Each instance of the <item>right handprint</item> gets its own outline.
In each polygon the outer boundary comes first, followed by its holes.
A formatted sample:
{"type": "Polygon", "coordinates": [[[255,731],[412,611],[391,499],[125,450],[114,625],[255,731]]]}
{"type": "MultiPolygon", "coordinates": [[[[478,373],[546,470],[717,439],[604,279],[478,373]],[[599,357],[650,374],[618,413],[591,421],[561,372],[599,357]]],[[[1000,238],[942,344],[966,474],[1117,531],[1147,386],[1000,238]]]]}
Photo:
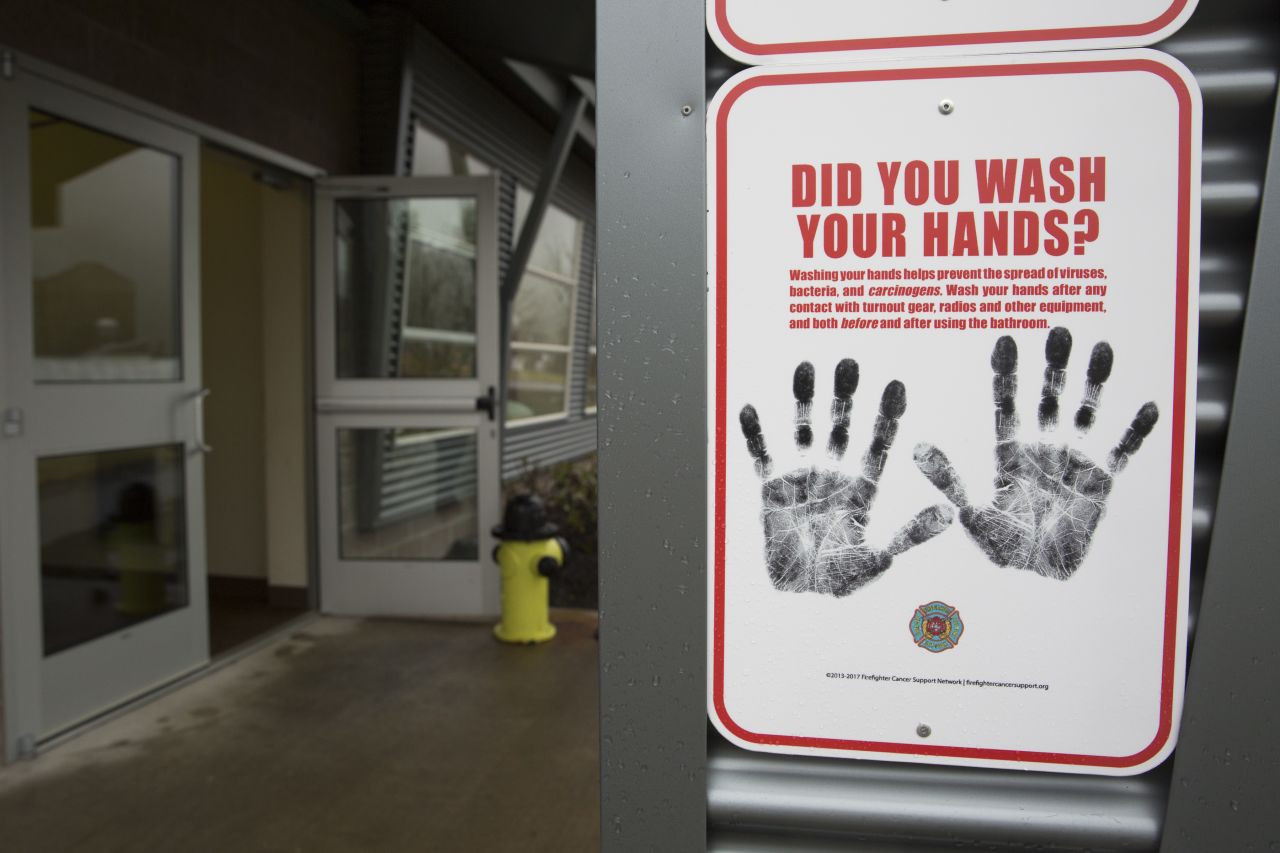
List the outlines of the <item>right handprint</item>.
{"type": "MultiPolygon", "coordinates": [[[[1072,576],[1085,558],[1115,478],[1158,421],[1158,408],[1152,401],[1143,405],[1107,459],[1105,467],[1063,443],[1016,441],[1017,346],[1008,335],[997,341],[991,358],[996,434],[996,497],[991,507],[971,507],[959,478],[944,453],[933,445],[919,444],[913,455],[921,472],[959,508],[959,519],[969,535],[996,565],[1033,571],[1042,576],[1065,580],[1072,576]]],[[[1046,345],[1046,366],[1038,419],[1042,431],[1055,427],[1072,343],[1070,332],[1061,327],[1051,330],[1046,345]]],[[[1078,429],[1085,432],[1092,426],[1102,388],[1112,369],[1113,351],[1105,341],[1094,346],[1089,363],[1084,396],[1074,419],[1078,429]]]]}

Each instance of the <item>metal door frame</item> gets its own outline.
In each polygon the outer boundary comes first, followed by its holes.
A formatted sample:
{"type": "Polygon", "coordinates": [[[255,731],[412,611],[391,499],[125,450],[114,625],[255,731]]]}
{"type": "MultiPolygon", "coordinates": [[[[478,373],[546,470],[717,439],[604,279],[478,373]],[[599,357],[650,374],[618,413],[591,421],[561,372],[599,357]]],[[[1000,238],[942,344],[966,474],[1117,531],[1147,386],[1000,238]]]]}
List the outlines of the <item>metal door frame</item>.
{"type": "Polygon", "coordinates": [[[499,582],[486,545],[489,529],[500,520],[500,415],[496,410],[500,372],[497,206],[498,175],[475,177],[413,177],[369,176],[324,178],[315,181],[314,274],[316,417],[316,479],[321,611],[328,613],[418,616],[489,615],[498,612],[499,582]],[[335,201],[346,198],[388,199],[467,196],[477,199],[476,266],[476,377],[463,379],[342,379],[337,376],[336,295],[334,244],[335,201]],[[478,548],[476,560],[343,560],[340,545],[337,430],[347,428],[405,428],[438,426],[476,429],[478,548]],[[489,395],[492,401],[488,414],[478,408],[478,400],[489,395]]]}
{"type": "Polygon", "coordinates": [[[0,221],[4,225],[0,244],[5,312],[5,347],[30,349],[31,282],[28,124],[24,118],[29,105],[174,155],[179,161],[178,185],[181,377],[160,382],[36,384],[26,362],[10,365],[1,377],[8,406],[70,408],[51,430],[18,441],[0,440],[0,477],[8,487],[0,514],[0,532],[10,556],[36,533],[38,517],[35,462],[42,456],[180,443],[185,447],[184,482],[188,594],[187,605],[47,657],[42,652],[39,573],[11,563],[0,570],[0,623],[3,627],[5,757],[9,760],[32,753],[38,744],[101,713],[208,664],[208,616],[205,577],[204,492],[199,417],[201,367],[199,201],[199,141],[196,136],[23,68],[15,68],[13,77],[0,82],[0,110],[6,117],[0,138],[5,161],[0,171],[0,221]],[[154,654],[135,673],[134,684],[118,694],[110,667],[121,639],[143,634],[154,654]],[[51,724],[45,693],[67,678],[74,679],[75,689],[61,691],[63,703],[89,692],[98,696],[91,707],[51,724]],[[174,398],[165,427],[125,424],[132,408],[156,405],[156,394],[174,398]],[[85,433],[109,423],[118,423],[123,432],[91,440],[85,433]],[[75,401],[53,400],[73,390],[79,393],[75,401]],[[86,408],[109,416],[95,422],[86,408]]]}

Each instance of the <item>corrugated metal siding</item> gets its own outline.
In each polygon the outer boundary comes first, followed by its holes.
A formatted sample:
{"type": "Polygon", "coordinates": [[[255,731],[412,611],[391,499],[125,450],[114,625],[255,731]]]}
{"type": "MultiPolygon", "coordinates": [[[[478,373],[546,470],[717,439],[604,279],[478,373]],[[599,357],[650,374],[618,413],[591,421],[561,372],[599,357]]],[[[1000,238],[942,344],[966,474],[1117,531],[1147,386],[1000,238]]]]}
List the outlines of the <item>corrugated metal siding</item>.
{"type": "MultiPolygon", "coordinates": [[[[420,123],[462,146],[500,171],[499,206],[499,280],[505,280],[513,247],[516,183],[531,189],[537,186],[551,140],[551,133],[532,119],[436,38],[420,28],[415,32],[410,57],[411,74],[410,119],[402,138],[411,151],[413,123],[420,123]]],[[[503,432],[503,479],[515,477],[529,464],[540,466],[583,456],[596,451],[595,415],[584,416],[586,353],[591,329],[592,289],[595,267],[594,220],[595,216],[593,167],[572,154],[551,201],[585,223],[570,362],[567,418],[508,428],[503,432]]]]}
{"type": "Polygon", "coordinates": [[[477,462],[475,436],[464,431],[446,432],[423,441],[397,442],[393,434],[386,434],[380,469],[378,515],[376,524],[386,524],[431,513],[443,506],[464,502],[475,494],[477,462]]]}
{"type": "Polygon", "coordinates": [[[515,238],[514,229],[516,205],[516,179],[509,173],[502,173],[499,178],[498,201],[498,235],[499,257],[498,282],[505,281],[510,264],[515,238]]]}
{"type": "MultiPolygon", "coordinates": [[[[771,756],[738,750],[712,731],[708,748],[708,849],[722,853],[768,850],[948,850],[956,847],[1117,850],[1156,850],[1159,845],[1169,782],[1168,764],[1132,780],[938,768],[865,762],[771,756]]],[[[1160,47],[1190,66],[1203,90],[1205,106],[1201,325],[1191,587],[1193,628],[1211,534],[1252,263],[1280,63],[1280,39],[1273,7],[1244,0],[1203,4],[1183,32],[1160,47]]],[[[709,69],[709,85],[727,76],[723,67],[709,69]]]]}
{"type": "Polygon", "coordinates": [[[570,363],[570,375],[571,383],[568,406],[570,412],[581,412],[585,404],[587,356],[588,347],[592,345],[593,285],[595,274],[595,225],[593,217],[584,223],[582,256],[585,262],[580,267],[573,325],[573,348],[570,363]],[[591,263],[586,263],[585,259],[590,259],[591,263]]]}
{"type": "Polygon", "coordinates": [[[509,429],[506,434],[503,461],[503,479],[509,480],[519,476],[527,466],[539,467],[584,456],[596,450],[596,418],[590,417],[551,424],[509,429]]]}
{"type": "Polygon", "coordinates": [[[1086,777],[804,758],[748,753],[720,741],[708,751],[708,820],[714,826],[734,825],[737,831],[713,837],[710,849],[720,852],[791,849],[794,837],[830,832],[841,835],[840,845],[816,849],[882,849],[886,840],[933,839],[949,848],[968,847],[978,838],[986,845],[1051,844],[1050,849],[1147,849],[1161,829],[1167,782],[1150,774],[1136,779],[1086,777]],[[851,765],[859,768],[857,773],[842,772],[851,765]],[[850,841],[867,843],[871,847],[851,846],[850,841]]]}

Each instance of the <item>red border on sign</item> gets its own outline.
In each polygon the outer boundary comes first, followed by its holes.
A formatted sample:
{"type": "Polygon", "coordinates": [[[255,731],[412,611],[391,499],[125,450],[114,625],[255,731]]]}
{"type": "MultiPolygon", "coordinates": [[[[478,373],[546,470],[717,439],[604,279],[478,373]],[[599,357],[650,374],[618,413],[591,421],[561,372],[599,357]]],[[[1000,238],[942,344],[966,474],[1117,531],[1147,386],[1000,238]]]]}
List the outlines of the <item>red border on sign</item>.
{"type": "Polygon", "coordinates": [[[1182,533],[1182,518],[1186,416],[1186,390],[1192,173],[1192,96],[1185,82],[1172,68],[1150,59],[1117,60],[799,73],[762,74],[745,79],[724,97],[716,114],[715,218],[716,298],[717,312],[715,374],[717,393],[715,416],[713,698],[716,715],[726,729],[747,743],[878,753],[1121,768],[1136,767],[1153,757],[1163,748],[1172,734],[1182,533]],[[1152,72],[1170,85],[1178,99],[1178,195],[1173,433],[1174,439],[1170,463],[1170,492],[1161,691],[1158,728],[1151,742],[1143,749],[1126,757],[851,740],[752,732],[737,724],[729,714],[724,697],[725,610],[725,529],[727,410],[725,398],[727,375],[727,216],[727,130],[729,111],[741,96],[759,87],[808,84],[1118,72],[1152,72]]]}
{"type": "Polygon", "coordinates": [[[1141,37],[1155,34],[1178,18],[1190,0],[1174,0],[1164,13],[1149,21],[1137,24],[1105,26],[947,34],[808,41],[768,44],[755,43],[742,38],[733,28],[728,19],[727,0],[715,0],[714,14],[717,27],[727,42],[745,54],[757,56],[885,49],[1051,41],[1091,40],[1108,38],[1141,37]]]}

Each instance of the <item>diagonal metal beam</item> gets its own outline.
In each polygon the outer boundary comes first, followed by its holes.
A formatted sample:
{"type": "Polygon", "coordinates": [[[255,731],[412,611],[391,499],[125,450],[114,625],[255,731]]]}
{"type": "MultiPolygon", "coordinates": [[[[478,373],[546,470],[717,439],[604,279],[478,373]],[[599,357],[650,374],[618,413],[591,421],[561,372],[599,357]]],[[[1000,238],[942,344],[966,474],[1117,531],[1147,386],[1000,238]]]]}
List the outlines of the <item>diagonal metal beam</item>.
{"type": "Polygon", "coordinates": [[[570,82],[584,92],[590,103],[594,106],[596,102],[596,87],[594,81],[575,75],[570,75],[570,82]]]}
{"type": "MultiPolygon", "coordinates": [[[[564,106],[566,99],[566,91],[575,87],[583,92],[592,107],[595,103],[595,86],[593,81],[572,74],[566,80],[560,75],[554,75],[541,67],[507,57],[505,63],[525,84],[534,93],[544,102],[557,111],[564,106]]],[[[584,116],[578,123],[577,132],[594,150],[596,146],[596,134],[594,123],[590,117],[584,116]]]]}
{"type": "Polygon", "coordinates": [[[521,230],[520,237],[512,255],[501,291],[504,307],[514,300],[551,198],[558,184],[573,144],[577,129],[586,105],[586,96],[576,87],[571,87],[562,108],[559,121],[548,154],[547,159],[521,230]]]}

